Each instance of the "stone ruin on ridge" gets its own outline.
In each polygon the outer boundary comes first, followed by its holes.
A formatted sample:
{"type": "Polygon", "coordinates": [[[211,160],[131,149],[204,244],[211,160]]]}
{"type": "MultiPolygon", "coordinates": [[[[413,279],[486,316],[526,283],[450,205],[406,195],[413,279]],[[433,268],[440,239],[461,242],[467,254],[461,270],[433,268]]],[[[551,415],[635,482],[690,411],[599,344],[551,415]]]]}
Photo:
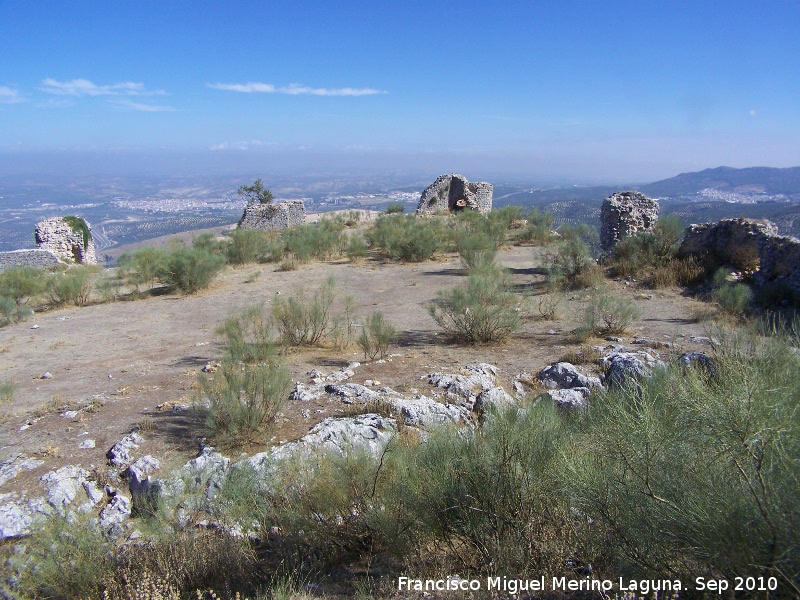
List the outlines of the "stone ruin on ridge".
{"type": "Polygon", "coordinates": [[[492,184],[487,182],[477,182],[471,183],[464,177],[458,174],[440,175],[422,194],[416,211],[416,215],[430,215],[442,211],[448,211],[456,213],[466,209],[475,210],[485,214],[491,211],[493,188],[492,184]]]}
{"type": "Polygon", "coordinates": [[[278,231],[285,230],[305,222],[305,208],[302,200],[288,200],[276,203],[256,203],[246,206],[242,217],[237,225],[238,229],[259,229],[267,231],[278,231]]]}
{"type": "Polygon", "coordinates": [[[708,256],[719,265],[729,265],[753,275],[753,284],[758,290],[769,286],[788,290],[796,299],[800,299],[800,240],[790,236],[782,236],[778,234],[778,228],[767,220],[741,219],[725,219],[718,222],[691,226],[686,229],[685,235],[678,252],[682,255],[708,256]]]}
{"type": "Polygon", "coordinates": [[[639,232],[652,230],[658,219],[659,213],[659,205],[657,201],[649,198],[640,192],[630,191],[616,192],[604,200],[601,209],[601,243],[603,251],[609,252],[622,237],[632,236],[639,232]]]}
{"type": "Polygon", "coordinates": [[[38,223],[35,228],[35,240],[39,250],[49,251],[61,261],[68,263],[85,264],[98,264],[91,234],[91,226],[83,218],[67,216],[47,219],[38,223]]]}

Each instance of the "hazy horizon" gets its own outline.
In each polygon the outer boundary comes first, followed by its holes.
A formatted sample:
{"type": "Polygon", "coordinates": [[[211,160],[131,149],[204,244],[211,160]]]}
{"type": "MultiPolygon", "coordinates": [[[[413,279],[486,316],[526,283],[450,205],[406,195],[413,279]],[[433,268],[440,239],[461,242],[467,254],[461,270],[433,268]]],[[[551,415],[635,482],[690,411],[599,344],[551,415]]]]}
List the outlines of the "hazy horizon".
{"type": "Polygon", "coordinates": [[[800,54],[794,25],[800,21],[800,4],[794,2],[662,3],[623,2],[511,3],[490,6],[478,1],[388,4],[363,2],[266,4],[258,2],[86,2],[69,4],[53,1],[0,3],[0,51],[5,59],[0,75],[0,175],[253,173],[264,178],[308,173],[355,174],[389,171],[423,177],[457,171],[472,179],[497,179],[546,184],[597,184],[650,182],[721,165],[788,167],[800,164],[799,80],[789,57],[800,54]]]}

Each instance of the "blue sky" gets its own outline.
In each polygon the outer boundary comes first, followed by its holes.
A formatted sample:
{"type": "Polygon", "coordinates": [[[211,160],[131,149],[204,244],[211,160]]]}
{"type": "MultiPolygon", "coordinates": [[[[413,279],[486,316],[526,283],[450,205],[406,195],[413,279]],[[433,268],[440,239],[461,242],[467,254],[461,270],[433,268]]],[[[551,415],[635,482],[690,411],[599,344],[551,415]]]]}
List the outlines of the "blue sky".
{"type": "Polygon", "coordinates": [[[264,164],[299,170],[321,165],[334,170],[384,169],[432,172],[461,171],[472,177],[507,175],[535,180],[647,181],[714,166],[800,166],[800,2],[763,1],[509,2],[351,2],[57,1],[0,0],[0,151],[6,172],[30,157],[59,155],[87,161],[92,156],[149,157],[163,165],[193,162],[223,166],[264,164]]]}

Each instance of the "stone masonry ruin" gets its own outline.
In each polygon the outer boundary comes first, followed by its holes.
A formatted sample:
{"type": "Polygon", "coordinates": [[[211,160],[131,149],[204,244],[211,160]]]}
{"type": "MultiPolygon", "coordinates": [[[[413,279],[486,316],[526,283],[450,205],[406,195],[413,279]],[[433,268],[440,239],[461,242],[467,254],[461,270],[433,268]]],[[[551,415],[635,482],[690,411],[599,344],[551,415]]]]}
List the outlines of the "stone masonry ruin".
{"type": "Polygon", "coordinates": [[[769,221],[750,219],[728,219],[717,222],[691,226],[686,229],[684,239],[679,249],[679,254],[688,255],[707,256],[720,265],[729,265],[752,275],[754,287],[779,286],[791,291],[795,298],[800,298],[800,239],[788,236],[779,236],[777,227],[769,221]]]}
{"type": "Polygon", "coordinates": [[[267,231],[278,231],[285,230],[305,222],[305,208],[302,200],[289,200],[283,202],[264,204],[257,203],[246,206],[242,217],[238,224],[239,229],[259,229],[267,231]]]}
{"type": "Polygon", "coordinates": [[[657,201],[635,191],[616,192],[604,200],[601,209],[601,243],[603,251],[609,252],[616,244],[621,239],[643,231],[650,231],[656,224],[659,214],[659,205],[657,201]]]}
{"type": "Polygon", "coordinates": [[[487,182],[477,182],[471,183],[464,177],[458,174],[440,175],[422,194],[416,211],[416,215],[430,215],[442,211],[448,211],[456,213],[466,209],[476,210],[484,214],[491,212],[493,188],[492,184],[487,182]]]}
{"type": "Polygon", "coordinates": [[[40,268],[47,268],[56,266],[63,263],[51,252],[46,250],[34,249],[22,249],[12,251],[0,252],[0,271],[17,267],[40,268]]]}
{"type": "Polygon", "coordinates": [[[91,235],[91,227],[84,219],[77,217],[57,217],[38,222],[35,229],[35,239],[38,249],[51,252],[60,260],[67,263],[88,264],[97,264],[95,250],[91,235]]]}

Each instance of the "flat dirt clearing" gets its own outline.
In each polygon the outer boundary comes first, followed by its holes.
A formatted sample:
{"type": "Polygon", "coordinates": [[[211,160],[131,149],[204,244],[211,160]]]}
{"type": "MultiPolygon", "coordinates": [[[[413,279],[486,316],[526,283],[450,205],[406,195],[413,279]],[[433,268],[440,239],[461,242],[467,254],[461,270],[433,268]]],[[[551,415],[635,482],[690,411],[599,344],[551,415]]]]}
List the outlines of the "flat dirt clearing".
{"type": "MultiPolygon", "coordinates": [[[[107,449],[134,427],[143,423],[145,442],[138,455],[153,454],[169,469],[195,456],[201,439],[208,435],[200,418],[190,411],[157,410],[159,404],[191,401],[198,372],[205,365],[221,359],[224,341],[214,332],[225,319],[247,305],[271,302],[274,294],[293,295],[302,286],[311,291],[331,276],[335,279],[338,306],[345,295],[353,296],[355,322],[378,310],[401,332],[390,361],[361,364],[351,381],[377,380],[400,391],[429,393],[430,387],[423,376],[434,371],[453,372],[468,363],[487,362],[500,368],[500,384],[510,391],[513,378],[521,372],[534,373],[580,346],[571,331],[580,323],[584,293],[569,294],[560,307],[561,321],[538,320],[535,295],[541,293],[543,276],[537,273],[542,249],[516,246],[499,253],[499,261],[512,270],[516,285],[532,294],[531,309],[521,330],[506,344],[474,347],[450,344],[426,310],[438,290],[461,285],[466,278],[457,255],[449,255],[437,261],[409,264],[385,263],[375,258],[353,265],[346,260],[302,265],[297,271],[279,272],[270,264],[225,269],[210,288],[193,296],[168,295],[38,313],[23,323],[0,329],[0,380],[11,380],[17,387],[12,402],[4,405],[0,436],[2,458],[16,451],[43,460],[44,464],[1,485],[0,493],[37,487],[40,475],[69,463],[104,472],[107,449]],[[94,398],[96,408],[70,417],[62,416],[64,404],[75,410],[94,398]],[[94,449],[78,449],[86,438],[97,442],[94,449]],[[51,379],[39,378],[47,371],[51,379]]],[[[680,290],[643,290],[609,281],[610,292],[635,299],[643,318],[624,336],[626,342],[639,335],[655,342],[674,341],[676,347],[661,354],[708,349],[703,343],[689,343],[689,336],[708,335],[694,317],[707,309],[707,305],[681,295],[680,290]]],[[[342,412],[343,405],[323,399],[317,402],[289,402],[272,437],[231,453],[262,451],[270,443],[295,439],[324,418],[342,412]]],[[[286,353],[285,362],[294,380],[308,383],[307,371],[315,368],[327,373],[364,358],[355,344],[345,351],[328,348],[293,349],[286,353]]]]}

